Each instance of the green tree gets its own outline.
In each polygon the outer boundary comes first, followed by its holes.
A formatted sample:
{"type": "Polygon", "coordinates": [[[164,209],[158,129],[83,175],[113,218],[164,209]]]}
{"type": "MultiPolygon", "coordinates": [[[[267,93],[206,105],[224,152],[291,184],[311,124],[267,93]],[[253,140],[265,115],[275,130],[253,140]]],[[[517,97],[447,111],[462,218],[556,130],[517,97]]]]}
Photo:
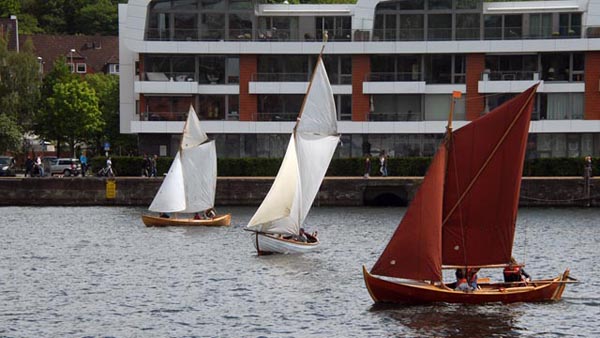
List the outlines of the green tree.
{"type": "Polygon", "coordinates": [[[75,25],[78,29],[80,33],[91,35],[95,34],[108,35],[118,35],[118,21],[117,6],[113,4],[108,0],[100,0],[98,1],[87,5],[80,9],[79,12],[75,19],[75,25]]]}
{"type": "MultiPolygon", "coordinates": [[[[32,128],[35,112],[39,103],[40,93],[39,89],[40,85],[40,81],[39,65],[36,58],[32,52],[33,48],[31,41],[26,41],[21,52],[8,51],[6,41],[0,37],[0,115],[4,116],[2,123],[11,124],[15,126],[7,126],[6,130],[11,131],[18,130],[21,136],[32,128]]],[[[18,145],[11,141],[6,143],[16,147],[7,150],[18,151],[18,145]]]]}
{"type": "Polygon", "coordinates": [[[22,140],[22,133],[17,123],[13,119],[6,115],[0,113],[0,155],[8,151],[13,151],[19,148],[22,140]]]}
{"type": "Polygon", "coordinates": [[[72,154],[75,154],[75,147],[78,142],[85,141],[101,130],[104,125],[98,105],[98,99],[94,90],[85,82],[75,78],[62,82],[56,82],[52,89],[52,95],[47,97],[45,103],[46,108],[40,111],[39,116],[39,126],[38,133],[47,139],[55,139],[57,143],[57,152],[60,151],[62,140],[65,140],[69,146],[72,154]]]}
{"type": "Polygon", "coordinates": [[[113,149],[119,149],[127,153],[136,152],[137,148],[137,137],[133,135],[120,134],[119,107],[119,77],[115,75],[97,74],[90,74],[85,77],[86,82],[94,89],[99,100],[99,106],[105,125],[102,131],[93,136],[93,139],[89,140],[95,147],[96,153],[100,153],[104,142],[108,141],[111,145],[113,149]]]}

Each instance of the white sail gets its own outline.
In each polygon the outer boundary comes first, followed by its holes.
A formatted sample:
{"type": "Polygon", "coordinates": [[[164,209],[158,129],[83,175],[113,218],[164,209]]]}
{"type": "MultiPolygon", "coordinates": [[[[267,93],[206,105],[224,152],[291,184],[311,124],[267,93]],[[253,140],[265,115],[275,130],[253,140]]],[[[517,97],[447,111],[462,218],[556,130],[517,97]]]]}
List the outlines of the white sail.
{"type": "Polygon", "coordinates": [[[298,234],[315,198],[339,140],[337,128],[335,104],[330,84],[320,56],[300,114],[300,119],[290,140],[286,153],[279,171],[269,192],[247,226],[247,228],[262,232],[285,234],[298,234]]]}
{"type": "Polygon", "coordinates": [[[150,211],[159,212],[178,212],[185,209],[186,203],[185,190],[182,167],[180,157],[180,153],[178,152],[172,163],[166,176],[152,202],[149,208],[150,211]]]}
{"type": "Polygon", "coordinates": [[[216,149],[214,141],[205,142],[208,138],[202,128],[194,110],[191,106],[185,126],[180,148],[159,190],[149,208],[150,211],[161,212],[184,212],[189,213],[201,211],[213,207],[216,189],[216,180],[217,168],[216,149]]]}

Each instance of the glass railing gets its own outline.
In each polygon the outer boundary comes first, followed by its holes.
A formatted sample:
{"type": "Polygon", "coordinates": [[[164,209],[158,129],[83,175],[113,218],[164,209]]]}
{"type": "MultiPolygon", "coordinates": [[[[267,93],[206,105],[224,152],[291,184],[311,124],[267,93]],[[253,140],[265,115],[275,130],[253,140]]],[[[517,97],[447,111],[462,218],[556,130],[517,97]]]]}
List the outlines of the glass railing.
{"type": "Polygon", "coordinates": [[[296,120],[298,116],[298,112],[294,112],[259,112],[254,115],[256,121],[271,121],[275,122],[284,121],[296,121],[296,120]]]}
{"type": "Polygon", "coordinates": [[[310,79],[309,74],[305,73],[256,73],[251,76],[252,82],[308,82],[310,79]]]}
{"type": "Polygon", "coordinates": [[[369,121],[420,121],[422,120],[420,112],[369,112],[368,117],[369,121]]]}
{"type": "MultiPolygon", "coordinates": [[[[442,41],[485,40],[569,39],[578,38],[600,38],[600,26],[579,26],[559,27],[558,31],[538,33],[532,32],[524,35],[522,26],[513,27],[486,27],[481,30],[476,28],[433,29],[415,28],[404,29],[340,30],[333,32],[328,32],[328,41],[332,42],[341,41],[442,41]]],[[[295,29],[231,29],[227,31],[223,29],[175,29],[171,30],[157,29],[146,29],[146,40],[151,41],[262,41],[266,42],[279,41],[287,41],[322,42],[322,32],[313,29],[308,31],[295,29]]]]}
{"type": "Polygon", "coordinates": [[[388,82],[409,81],[421,81],[421,72],[375,72],[367,74],[365,80],[368,82],[388,82]]]}
{"type": "Polygon", "coordinates": [[[481,81],[536,81],[541,80],[549,82],[581,82],[585,79],[583,71],[575,71],[569,75],[568,71],[558,72],[560,73],[552,72],[547,72],[543,73],[538,71],[492,71],[494,70],[482,72],[481,81]]]}

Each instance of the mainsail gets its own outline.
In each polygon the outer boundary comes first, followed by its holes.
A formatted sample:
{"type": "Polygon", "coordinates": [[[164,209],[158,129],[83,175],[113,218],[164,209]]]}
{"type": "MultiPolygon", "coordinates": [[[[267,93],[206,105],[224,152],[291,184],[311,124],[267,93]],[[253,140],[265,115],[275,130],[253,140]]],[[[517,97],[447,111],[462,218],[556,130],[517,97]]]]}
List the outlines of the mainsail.
{"type": "Polygon", "coordinates": [[[270,233],[289,234],[297,234],[312,205],[339,140],[337,129],[335,102],[329,80],[322,60],[319,56],[300,114],[296,127],[290,139],[282,164],[270,190],[255,214],[247,226],[251,230],[270,233]]]}
{"type": "Polygon", "coordinates": [[[184,130],[180,148],[172,163],[167,175],[164,180],[149,208],[150,211],[161,212],[179,212],[190,213],[205,210],[214,206],[216,186],[217,163],[215,141],[208,141],[208,137],[201,127],[200,122],[193,107],[190,108],[184,130]]]}
{"type": "Polygon", "coordinates": [[[508,263],[511,257],[523,165],[534,95],[538,86],[534,86],[491,112],[448,135],[438,150],[418,191],[401,222],[372,270],[374,274],[393,277],[438,281],[442,280],[441,265],[475,266],[480,265],[508,263]]]}

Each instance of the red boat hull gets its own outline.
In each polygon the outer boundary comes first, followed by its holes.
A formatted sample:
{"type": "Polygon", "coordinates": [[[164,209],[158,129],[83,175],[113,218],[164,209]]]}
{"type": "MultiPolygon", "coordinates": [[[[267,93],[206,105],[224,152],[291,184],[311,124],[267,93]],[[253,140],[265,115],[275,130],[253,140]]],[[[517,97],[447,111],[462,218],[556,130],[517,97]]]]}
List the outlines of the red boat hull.
{"type": "Polygon", "coordinates": [[[437,302],[479,304],[499,302],[504,303],[553,301],[560,300],[568,279],[569,269],[555,279],[534,281],[525,286],[508,286],[501,283],[481,285],[481,290],[469,292],[457,291],[417,281],[394,281],[370,274],[363,265],[363,275],[368,290],[373,300],[378,303],[424,304],[437,302]]]}

